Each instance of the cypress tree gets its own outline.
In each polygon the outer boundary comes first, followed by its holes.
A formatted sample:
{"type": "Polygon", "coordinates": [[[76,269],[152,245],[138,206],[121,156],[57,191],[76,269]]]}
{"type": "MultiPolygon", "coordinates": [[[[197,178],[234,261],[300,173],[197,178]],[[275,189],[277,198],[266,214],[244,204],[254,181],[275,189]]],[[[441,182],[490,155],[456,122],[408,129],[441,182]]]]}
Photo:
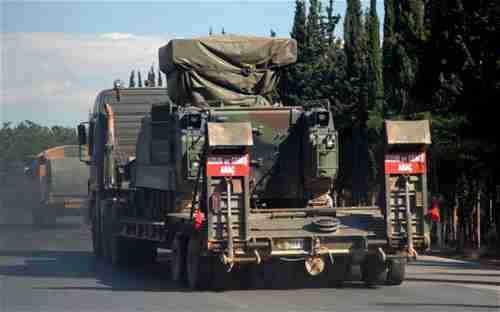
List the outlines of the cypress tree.
{"type": "Polygon", "coordinates": [[[306,34],[306,41],[305,56],[306,60],[313,60],[320,56],[323,53],[322,44],[321,15],[320,17],[321,3],[317,0],[309,0],[309,10],[307,15],[306,34]]]}
{"type": "MultiPolygon", "coordinates": [[[[367,51],[367,89],[368,102],[367,106],[369,111],[367,125],[369,157],[369,183],[372,187],[373,194],[380,192],[383,179],[383,171],[378,168],[383,159],[382,146],[382,134],[384,115],[383,109],[384,105],[383,98],[382,56],[380,42],[380,25],[376,9],[377,1],[371,0],[369,9],[366,13],[365,18],[365,27],[367,51]]],[[[375,202],[375,195],[372,201],[375,202]]]]}
{"type": "Polygon", "coordinates": [[[129,84],[129,88],[134,88],[135,86],[135,72],[133,69],[130,74],[129,84]]]}
{"type": "Polygon", "coordinates": [[[352,131],[352,170],[353,196],[356,205],[366,200],[366,196],[368,188],[368,182],[367,178],[368,170],[368,150],[367,127],[368,114],[367,101],[367,91],[366,36],[361,9],[361,4],[360,0],[348,0],[347,5],[344,24],[344,49],[346,57],[346,72],[351,95],[349,96],[351,103],[354,105],[352,131]]]}
{"type": "Polygon", "coordinates": [[[369,110],[378,112],[382,112],[382,108],[383,102],[380,100],[383,96],[382,59],[380,41],[380,25],[376,9],[376,0],[371,0],[369,10],[366,15],[365,21],[367,40],[367,58],[368,64],[367,68],[368,96],[369,101],[368,106],[369,110]]]}
{"type": "MultiPolygon", "coordinates": [[[[458,201],[459,229],[466,230],[471,203],[477,200],[477,193],[482,191],[483,197],[495,197],[495,187],[500,184],[500,169],[498,158],[500,151],[497,133],[491,129],[499,117],[491,113],[491,104],[500,102],[500,64],[498,55],[500,24],[500,2],[491,0],[483,1],[444,0],[426,2],[426,16],[424,46],[420,49],[417,76],[418,88],[415,94],[421,96],[417,100],[428,104],[426,108],[432,113],[432,145],[430,149],[432,160],[430,171],[433,177],[431,186],[451,202],[458,201]]],[[[492,216],[487,216],[481,223],[482,230],[487,231],[492,216]]],[[[500,238],[500,214],[496,213],[497,232],[500,238]]]]}
{"type": "Polygon", "coordinates": [[[162,87],[163,85],[162,74],[160,70],[158,68],[158,84],[157,82],[158,87],[162,87]]]}
{"type": "Polygon", "coordinates": [[[406,115],[410,113],[418,111],[416,100],[416,79],[418,75],[419,61],[418,55],[424,39],[424,0],[399,1],[391,0],[385,0],[386,6],[386,16],[384,26],[384,43],[384,81],[387,82],[386,89],[386,98],[389,107],[393,113],[401,113],[406,115]]]}
{"type": "Polygon", "coordinates": [[[383,46],[383,75],[384,97],[384,115],[393,115],[395,110],[394,100],[395,80],[395,72],[393,62],[393,51],[395,44],[394,28],[395,24],[395,0],[384,0],[385,15],[384,16],[383,46]]]}
{"type": "Polygon", "coordinates": [[[335,15],[333,13],[333,0],[329,0],[329,3],[326,9],[327,16],[326,17],[327,21],[325,27],[325,36],[326,36],[325,40],[327,41],[328,47],[333,47],[335,38],[334,33],[336,26],[340,19],[340,15],[339,14],[335,15]]]}
{"type": "Polygon", "coordinates": [[[140,70],[136,71],[138,72],[138,87],[143,87],[141,74],[140,70]]]}
{"type": "Polygon", "coordinates": [[[303,50],[306,44],[306,10],[304,0],[295,0],[295,12],[293,25],[292,30],[290,36],[297,41],[298,49],[298,62],[302,61],[303,56],[302,55],[303,50]]]}
{"type": "Polygon", "coordinates": [[[155,75],[154,69],[153,65],[151,65],[150,70],[148,75],[148,79],[149,83],[148,83],[150,87],[155,87],[156,80],[155,75]]]}
{"type": "Polygon", "coordinates": [[[363,26],[363,22],[361,10],[361,4],[360,0],[348,0],[347,5],[344,23],[344,48],[347,60],[347,70],[351,77],[360,77],[365,58],[365,35],[363,26]]]}

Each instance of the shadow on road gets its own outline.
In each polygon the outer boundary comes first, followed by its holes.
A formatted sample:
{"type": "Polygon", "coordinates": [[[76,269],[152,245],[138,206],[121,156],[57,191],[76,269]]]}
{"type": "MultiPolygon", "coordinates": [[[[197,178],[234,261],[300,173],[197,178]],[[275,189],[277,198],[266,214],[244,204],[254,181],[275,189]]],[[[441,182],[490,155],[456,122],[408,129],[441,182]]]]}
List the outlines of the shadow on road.
{"type": "Polygon", "coordinates": [[[40,277],[79,278],[84,278],[95,277],[95,267],[92,254],[88,252],[78,251],[39,251],[35,250],[31,251],[0,250],[0,259],[4,257],[13,258],[20,258],[18,259],[12,259],[16,262],[22,261],[24,264],[6,265],[0,265],[0,275],[11,276],[40,277]]]}
{"type": "MultiPolygon", "coordinates": [[[[465,276],[476,277],[474,276],[481,277],[500,277],[500,274],[490,273],[464,273],[446,272],[433,272],[430,274],[435,275],[455,276],[465,276]]],[[[412,275],[429,275],[430,273],[423,272],[421,273],[412,273],[412,275]]]]}
{"type": "MultiPolygon", "coordinates": [[[[96,261],[92,252],[80,251],[32,250],[28,251],[12,250],[2,250],[0,254],[0,276],[39,278],[96,279],[99,285],[85,286],[79,286],[72,281],[68,286],[58,287],[37,287],[33,289],[62,290],[91,290],[116,291],[176,292],[190,291],[180,283],[172,281],[168,267],[168,262],[164,259],[144,267],[131,267],[115,268],[100,261],[96,261]],[[6,260],[13,265],[5,265],[6,260]]],[[[334,288],[316,280],[308,279],[303,283],[299,281],[293,284],[274,285],[273,289],[334,288]]],[[[253,289],[271,289],[268,285],[260,284],[253,286],[231,285],[230,289],[238,290],[253,289]]],[[[363,283],[348,281],[341,286],[345,288],[361,289],[366,287],[363,283]]]]}
{"type": "Polygon", "coordinates": [[[418,278],[410,277],[405,279],[406,281],[425,282],[439,282],[443,283],[464,284],[468,284],[485,285],[500,286],[500,282],[491,281],[487,281],[481,280],[482,281],[474,280],[463,280],[451,279],[429,278],[418,278]]]}
{"type": "Polygon", "coordinates": [[[68,221],[64,220],[64,222],[59,221],[52,225],[41,226],[30,224],[18,224],[14,223],[4,224],[0,224],[0,233],[3,231],[22,230],[27,231],[50,230],[73,230],[82,228],[81,222],[75,221],[68,221]]]}
{"type": "Polygon", "coordinates": [[[457,304],[435,303],[427,303],[423,302],[425,303],[372,303],[377,306],[398,307],[431,307],[442,308],[446,307],[453,308],[465,308],[478,309],[476,308],[483,309],[499,309],[500,307],[499,305],[481,305],[461,304],[457,304]]]}
{"type": "Polygon", "coordinates": [[[185,289],[178,284],[171,281],[168,272],[163,264],[156,263],[144,268],[113,268],[109,265],[96,261],[93,253],[82,251],[27,251],[5,250],[0,252],[0,258],[9,259],[16,262],[23,262],[22,264],[6,265],[0,265],[0,275],[6,276],[44,278],[90,279],[94,278],[103,286],[87,287],[70,286],[64,287],[39,287],[39,289],[70,289],[120,291],[185,291],[185,289]]]}
{"type": "Polygon", "coordinates": [[[474,269],[481,269],[481,268],[480,264],[475,262],[461,261],[445,261],[423,260],[418,260],[418,261],[410,263],[409,262],[409,266],[420,267],[420,266],[427,267],[436,267],[451,268],[474,269]]]}

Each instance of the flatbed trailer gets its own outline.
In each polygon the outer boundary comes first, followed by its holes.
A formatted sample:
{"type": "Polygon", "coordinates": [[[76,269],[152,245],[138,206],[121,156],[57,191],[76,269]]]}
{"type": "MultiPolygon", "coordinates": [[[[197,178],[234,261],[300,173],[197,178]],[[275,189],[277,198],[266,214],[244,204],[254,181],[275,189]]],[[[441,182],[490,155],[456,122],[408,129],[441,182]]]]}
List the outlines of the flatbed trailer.
{"type": "Polygon", "coordinates": [[[113,264],[136,262],[142,265],[155,259],[159,247],[170,250],[170,270],[173,281],[186,281],[191,289],[212,289],[214,278],[247,280],[260,275],[270,283],[275,275],[307,272],[312,280],[324,276],[336,286],[345,280],[351,268],[359,265],[363,281],[368,285],[380,284],[399,285],[404,281],[406,261],[416,256],[416,250],[425,246],[424,216],[427,208],[424,156],[427,139],[409,136],[407,132],[428,133],[428,124],[386,124],[385,201],[381,206],[337,207],[331,196],[339,167],[339,140],[328,101],[318,101],[302,106],[285,106],[279,103],[271,104],[264,96],[278,85],[280,68],[296,61],[296,44],[295,40],[246,37],[174,39],[159,51],[161,70],[168,76],[168,88],[116,88],[99,93],[89,123],[79,125],[80,145],[88,145],[91,173],[89,194],[94,252],[97,257],[113,264]],[[301,269],[288,270],[290,263],[302,264],[301,269]],[[250,272],[250,276],[241,276],[240,272],[250,272]]]}
{"type": "MultiPolygon", "coordinates": [[[[377,206],[283,208],[252,209],[247,196],[249,185],[249,176],[213,176],[201,175],[203,191],[193,197],[202,203],[198,210],[193,209],[182,212],[167,213],[162,218],[155,218],[152,212],[150,218],[130,217],[135,211],[142,211],[147,207],[160,207],[167,202],[161,192],[151,193],[147,196],[132,188],[113,191],[97,213],[103,217],[100,221],[102,228],[100,240],[103,256],[109,262],[116,264],[130,261],[130,253],[142,254],[142,261],[154,259],[157,247],[170,250],[172,255],[171,264],[172,277],[176,280],[188,280],[190,287],[198,290],[212,287],[207,282],[212,274],[227,275],[236,267],[240,268],[271,265],[279,271],[280,262],[303,261],[305,270],[313,277],[326,271],[333,284],[337,285],[347,279],[352,266],[360,265],[364,282],[370,285],[379,284],[397,285],[403,282],[406,262],[415,256],[414,251],[406,248],[407,243],[398,232],[399,239],[392,238],[393,246],[388,235],[395,224],[405,224],[407,219],[405,214],[384,215],[385,210],[377,206]],[[229,230],[227,226],[229,220],[232,225],[229,230]]],[[[422,236],[421,211],[416,211],[415,217],[414,242],[416,248],[422,248],[422,236]]],[[[200,171],[209,172],[203,166],[200,171]]],[[[216,157],[225,157],[219,152],[216,157]]],[[[235,158],[232,153],[228,158],[235,158]]]]}

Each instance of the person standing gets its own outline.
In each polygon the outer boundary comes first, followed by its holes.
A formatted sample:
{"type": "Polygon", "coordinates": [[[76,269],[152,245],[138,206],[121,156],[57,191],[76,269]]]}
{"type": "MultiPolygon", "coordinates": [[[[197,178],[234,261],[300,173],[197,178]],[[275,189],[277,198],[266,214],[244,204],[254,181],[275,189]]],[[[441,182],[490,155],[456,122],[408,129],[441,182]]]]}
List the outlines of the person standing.
{"type": "Polygon", "coordinates": [[[431,232],[432,234],[435,230],[436,236],[436,244],[438,248],[442,247],[441,241],[442,243],[441,236],[441,226],[439,208],[439,202],[438,198],[434,197],[433,196],[431,208],[429,212],[431,223],[432,224],[431,228],[431,232]]]}

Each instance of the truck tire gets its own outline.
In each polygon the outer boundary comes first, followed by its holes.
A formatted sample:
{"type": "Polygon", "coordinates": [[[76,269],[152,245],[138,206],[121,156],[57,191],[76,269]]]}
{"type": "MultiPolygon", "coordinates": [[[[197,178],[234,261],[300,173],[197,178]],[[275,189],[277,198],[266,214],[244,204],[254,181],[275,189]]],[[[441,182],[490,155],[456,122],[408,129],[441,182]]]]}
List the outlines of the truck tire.
{"type": "Polygon", "coordinates": [[[34,224],[38,227],[47,227],[54,226],[56,222],[56,219],[55,208],[47,204],[40,204],[40,205],[36,207],[32,211],[33,220],[34,224]]]}
{"type": "Polygon", "coordinates": [[[367,255],[363,262],[361,264],[361,275],[362,279],[366,285],[370,287],[373,286],[383,284],[386,279],[386,270],[385,263],[381,262],[377,256],[373,255],[367,255]]]}
{"type": "Polygon", "coordinates": [[[41,212],[43,211],[42,206],[43,205],[36,205],[32,210],[32,212],[33,222],[36,227],[42,227],[44,223],[43,222],[43,216],[41,212]]]}
{"type": "Polygon", "coordinates": [[[92,215],[92,236],[93,250],[95,255],[98,260],[102,257],[101,234],[101,223],[99,199],[96,199],[96,200],[93,206],[92,215]]]}
{"type": "Polygon", "coordinates": [[[213,256],[211,257],[202,257],[202,261],[203,260],[209,264],[201,267],[205,269],[205,270],[210,269],[209,273],[206,270],[204,274],[210,283],[205,286],[205,290],[209,287],[214,290],[218,291],[222,291],[240,289],[244,288],[245,286],[242,280],[245,274],[240,266],[235,265],[229,272],[227,271],[228,267],[222,262],[220,258],[213,256]]]}
{"type": "Polygon", "coordinates": [[[101,200],[100,203],[101,219],[102,223],[101,230],[101,236],[102,256],[104,261],[109,264],[112,264],[112,242],[113,232],[112,207],[112,203],[108,200],[101,200]]]}
{"type": "Polygon", "coordinates": [[[402,284],[405,278],[406,264],[404,260],[397,259],[393,259],[389,261],[387,276],[386,284],[389,285],[394,285],[392,286],[400,285],[402,284]]]}
{"type": "Polygon", "coordinates": [[[210,274],[212,270],[212,260],[210,256],[201,256],[201,237],[198,235],[192,235],[189,239],[187,250],[186,262],[187,272],[187,277],[188,285],[191,289],[196,290],[207,290],[210,286],[211,277],[210,274]]]}
{"type": "Polygon", "coordinates": [[[252,285],[254,288],[271,289],[278,289],[282,288],[282,281],[279,277],[282,269],[277,259],[271,259],[258,265],[252,265],[251,269],[252,271],[252,285]]]}
{"type": "Polygon", "coordinates": [[[118,207],[112,206],[109,216],[110,216],[110,224],[113,232],[110,238],[110,258],[112,266],[119,266],[128,265],[129,261],[130,248],[131,240],[127,238],[114,235],[114,230],[115,226],[119,221],[120,215],[118,207]]]}
{"type": "Polygon", "coordinates": [[[182,282],[186,280],[186,251],[187,253],[186,239],[179,235],[176,235],[172,244],[171,251],[170,268],[172,280],[178,282],[182,282]]]}
{"type": "Polygon", "coordinates": [[[55,207],[49,204],[45,205],[44,206],[44,213],[43,211],[44,217],[44,226],[49,227],[54,227],[56,224],[57,212],[55,207]]]}
{"type": "Polygon", "coordinates": [[[134,244],[133,250],[134,250],[135,257],[133,258],[134,264],[141,265],[154,263],[156,261],[157,253],[157,243],[152,241],[142,240],[136,240],[132,243],[134,244]]]}
{"type": "Polygon", "coordinates": [[[348,278],[350,273],[351,263],[349,256],[338,256],[333,258],[333,265],[328,257],[325,261],[328,263],[326,273],[325,271],[327,277],[329,286],[338,287],[342,287],[344,283],[348,278]]]}
{"type": "Polygon", "coordinates": [[[111,239],[111,264],[114,266],[119,266],[126,265],[128,262],[128,258],[129,250],[128,246],[129,242],[129,239],[122,237],[117,236],[113,236],[111,239]]]}

